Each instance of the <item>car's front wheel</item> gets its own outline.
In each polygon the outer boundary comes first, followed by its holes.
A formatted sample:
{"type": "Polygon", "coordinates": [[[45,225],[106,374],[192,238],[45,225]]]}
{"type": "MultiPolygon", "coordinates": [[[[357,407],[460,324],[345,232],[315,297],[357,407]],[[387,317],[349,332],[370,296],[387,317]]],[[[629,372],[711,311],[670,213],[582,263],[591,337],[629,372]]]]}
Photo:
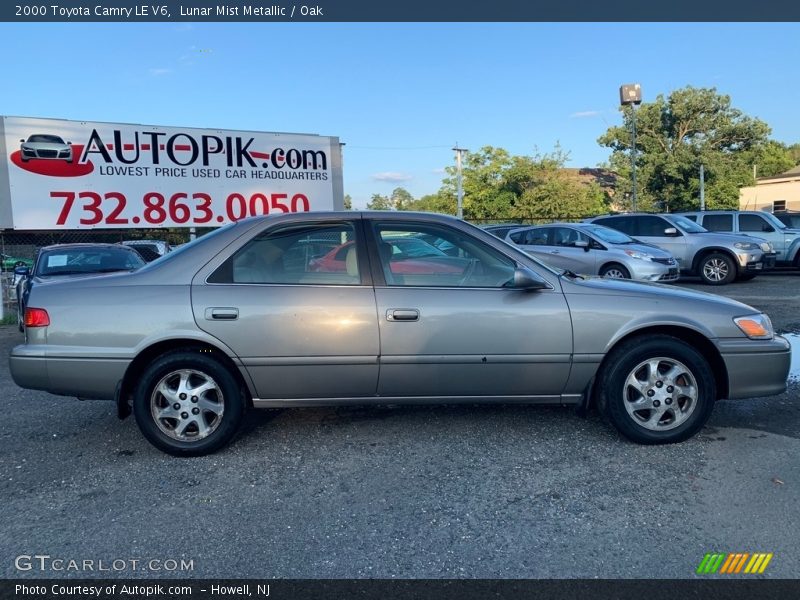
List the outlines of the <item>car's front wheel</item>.
{"type": "Polygon", "coordinates": [[[606,265],[600,270],[599,275],[606,278],[613,278],[630,279],[631,275],[627,268],[617,263],[613,263],[606,265]]]}
{"type": "Polygon", "coordinates": [[[229,443],[237,433],[246,408],[245,391],[228,368],[206,351],[188,349],[165,354],[151,363],[142,375],[134,397],[133,410],[137,423],[145,437],[155,446],[163,451],[176,456],[200,456],[214,452],[229,443]]]}
{"type": "Polygon", "coordinates": [[[656,335],[632,340],[612,351],[598,380],[601,403],[607,416],[622,434],[634,441],[645,444],[655,444],[681,442],[694,435],[704,426],[711,414],[716,397],[716,384],[710,365],[700,352],[682,340],[667,335],[656,335]]]}
{"type": "Polygon", "coordinates": [[[722,285],[730,283],[737,277],[737,271],[735,263],[728,255],[718,252],[713,252],[703,257],[700,262],[699,267],[699,274],[701,278],[706,284],[713,285],[722,285]]]}

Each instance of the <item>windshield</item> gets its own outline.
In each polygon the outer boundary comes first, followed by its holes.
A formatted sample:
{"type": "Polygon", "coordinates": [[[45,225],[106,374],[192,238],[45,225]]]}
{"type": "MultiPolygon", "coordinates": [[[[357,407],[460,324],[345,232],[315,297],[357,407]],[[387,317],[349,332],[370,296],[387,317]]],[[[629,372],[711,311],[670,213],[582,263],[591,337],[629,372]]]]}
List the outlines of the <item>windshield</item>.
{"type": "Polygon", "coordinates": [[[763,212],[762,216],[768,220],[776,229],[782,230],[788,228],[786,224],[776,217],[771,213],[763,212]]]}
{"type": "Polygon", "coordinates": [[[85,274],[135,270],[143,266],[146,262],[134,251],[120,247],[100,246],[96,247],[86,246],[87,247],[55,248],[42,253],[37,260],[35,275],[48,276],[85,274]]]}
{"type": "Polygon", "coordinates": [[[700,233],[709,231],[696,223],[682,216],[672,215],[665,215],[666,218],[675,225],[684,231],[690,233],[700,233]]]}
{"type": "Polygon", "coordinates": [[[582,227],[581,229],[601,239],[601,240],[610,244],[624,244],[637,243],[630,237],[622,232],[603,226],[595,225],[582,227]]]}
{"type": "Polygon", "coordinates": [[[36,134],[38,135],[32,135],[28,138],[28,142],[33,143],[48,143],[63,144],[64,142],[60,137],[52,135],[36,134]]]}

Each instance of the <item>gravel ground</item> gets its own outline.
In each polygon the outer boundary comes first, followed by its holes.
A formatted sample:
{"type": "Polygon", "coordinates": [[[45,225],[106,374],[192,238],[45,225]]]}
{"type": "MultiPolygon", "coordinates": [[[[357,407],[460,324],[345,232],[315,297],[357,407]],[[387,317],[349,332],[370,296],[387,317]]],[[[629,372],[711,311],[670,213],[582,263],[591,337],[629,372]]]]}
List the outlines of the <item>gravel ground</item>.
{"type": "MultiPolygon", "coordinates": [[[[766,577],[796,577],[800,563],[799,521],[800,489],[800,386],[793,380],[787,393],[774,398],[719,403],[703,434],[678,446],[644,447],[628,443],[594,414],[581,419],[571,409],[511,406],[344,408],[257,411],[236,443],[216,456],[180,460],[160,453],[142,439],[132,418],[120,423],[110,402],[84,402],[16,388],[2,360],[0,411],[0,496],[4,507],[0,530],[0,577],[110,575],[94,572],[18,571],[13,564],[18,555],[44,554],[68,560],[129,561],[119,576],[358,578],[692,577],[705,552],[774,552],[766,577]],[[191,572],[132,570],[130,560],[192,560],[191,572]]],[[[768,311],[779,331],[800,333],[799,275],[784,272],[713,290],[768,311]]],[[[13,327],[0,328],[0,346],[5,354],[23,338],[13,327]]],[[[709,291],[708,287],[689,282],[686,286],[709,291]]]]}

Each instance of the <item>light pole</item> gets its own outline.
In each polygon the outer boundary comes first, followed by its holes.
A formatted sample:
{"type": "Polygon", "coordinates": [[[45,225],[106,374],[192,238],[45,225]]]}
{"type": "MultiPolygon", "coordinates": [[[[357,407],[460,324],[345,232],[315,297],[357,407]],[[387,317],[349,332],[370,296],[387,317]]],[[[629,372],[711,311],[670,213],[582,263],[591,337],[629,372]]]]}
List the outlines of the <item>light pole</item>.
{"type": "Polygon", "coordinates": [[[630,106],[632,118],[632,136],[631,151],[632,173],[632,206],[634,213],[637,208],[636,160],[636,113],[635,106],[641,104],[641,86],[638,84],[625,84],[620,87],[620,102],[622,106],[630,106]]]}
{"type": "Polygon", "coordinates": [[[468,152],[467,149],[458,147],[458,143],[452,150],[456,152],[457,172],[457,218],[462,219],[463,217],[463,196],[462,173],[462,154],[468,152]]]}

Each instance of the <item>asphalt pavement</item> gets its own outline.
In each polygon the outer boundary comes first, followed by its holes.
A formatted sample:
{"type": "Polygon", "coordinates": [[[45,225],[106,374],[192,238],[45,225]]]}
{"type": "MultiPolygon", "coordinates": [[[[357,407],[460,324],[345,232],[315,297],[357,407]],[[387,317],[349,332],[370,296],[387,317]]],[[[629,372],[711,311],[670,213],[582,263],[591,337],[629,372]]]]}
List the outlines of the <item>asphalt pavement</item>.
{"type": "MultiPolygon", "coordinates": [[[[572,409],[516,406],[465,406],[289,409],[254,412],[238,441],[214,456],[181,460],[160,453],[142,438],[133,419],[119,422],[112,403],[64,398],[17,388],[9,377],[7,361],[0,361],[0,501],[0,577],[120,577],[275,578],[503,578],[598,577],[691,578],[706,552],[770,552],[775,554],[763,577],[796,577],[800,566],[800,385],[794,379],[784,395],[763,399],[719,402],[706,429],[693,439],[678,445],[647,447],[625,441],[595,413],[580,418],[572,409]],[[44,554],[50,559],[17,558],[44,554]],[[82,569],[88,559],[94,570],[82,569]]],[[[731,296],[770,313],[777,330],[800,334],[800,274],[782,272],[715,289],[692,282],[680,285],[731,296]]],[[[0,328],[0,351],[6,355],[23,337],[11,326],[0,328]]]]}

